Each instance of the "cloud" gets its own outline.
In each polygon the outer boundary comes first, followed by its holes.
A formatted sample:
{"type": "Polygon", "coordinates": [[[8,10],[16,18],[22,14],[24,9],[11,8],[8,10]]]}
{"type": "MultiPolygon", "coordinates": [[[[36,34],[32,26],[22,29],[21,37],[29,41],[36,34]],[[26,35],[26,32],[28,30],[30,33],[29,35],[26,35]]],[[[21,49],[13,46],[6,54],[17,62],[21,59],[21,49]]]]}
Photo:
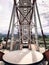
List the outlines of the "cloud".
{"type": "Polygon", "coordinates": [[[11,1],[9,0],[0,0],[0,32],[2,32],[3,34],[3,32],[7,33],[7,29],[8,31],[10,21],[12,9],[13,6],[11,1]]]}
{"type": "Polygon", "coordinates": [[[40,15],[42,13],[44,13],[49,12],[49,1],[47,0],[37,0],[38,7],[40,15]],[[41,7],[42,7],[42,8],[41,9],[41,7]]]}
{"type": "Polygon", "coordinates": [[[1,3],[0,5],[0,13],[3,9],[1,3]]]}
{"type": "MultiPolygon", "coordinates": [[[[6,32],[7,33],[10,21],[10,23],[11,13],[12,13],[12,7],[13,7],[13,0],[0,0],[0,31],[2,33],[4,32],[5,33],[6,32]]],[[[44,33],[49,33],[49,25],[48,25],[49,19],[48,16],[49,16],[49,14],[48,14],[49,13],[49,0],[37,0],[37,3],[38,3],[38,9],[39,9],[40,17],[41,18],[42,27],[43,27],[44,33]],[[48,12],[48,13],[47,12],[48,12]],[[44,14],[43,14],[44,13],[44,14]],[[46,14],[45,13],[46,13],[46,14]],[[48,30],[48,31],[47,30],[48,30]]],[[[40,32],[40,26],[39,26],[39,22],[37,17],[37,26],[38,26],[38,32],[40,32]]],[[[34,29],[31,30],[34,31],[34,29]]]]}

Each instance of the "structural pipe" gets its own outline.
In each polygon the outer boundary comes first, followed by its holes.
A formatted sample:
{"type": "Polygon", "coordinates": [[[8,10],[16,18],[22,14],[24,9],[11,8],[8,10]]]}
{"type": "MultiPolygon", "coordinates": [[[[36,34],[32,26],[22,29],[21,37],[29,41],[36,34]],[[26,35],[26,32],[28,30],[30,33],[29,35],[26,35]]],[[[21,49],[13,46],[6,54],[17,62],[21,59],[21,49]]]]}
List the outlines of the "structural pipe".
{"type": "Polygon", "coordinates": [[[35,29],[35,39],[37,48],[38,52],[39,50],[38,38],[37,26],[36,16],[35,9],[35,3],[34,5],[34,17],[35,29]]]}
{"type": "Polygon", "coordinates": [[[14,38],[14,28],[15,24],[14,26],[15,20],[15,8],[14,6],[13,18],[12,30],[11,33],[12,37],[11,38],[11,44],[10,49],[12,52],[13,48],[14,38]]]}

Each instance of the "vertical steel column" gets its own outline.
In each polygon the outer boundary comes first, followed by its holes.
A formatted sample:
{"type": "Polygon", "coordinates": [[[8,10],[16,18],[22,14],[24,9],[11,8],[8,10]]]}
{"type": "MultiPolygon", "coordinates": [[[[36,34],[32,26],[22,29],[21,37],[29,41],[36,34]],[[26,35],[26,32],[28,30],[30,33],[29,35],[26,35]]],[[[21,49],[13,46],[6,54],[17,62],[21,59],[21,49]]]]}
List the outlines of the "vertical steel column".
{"type": "Polygon", "coordinates": [[[20,25],[20,51],[22,48],[22,25],[20,25]]]}
{"type": "Polygon", "coordinates": [[[15,4],[14,7],[13,19],[12,29],[11,34],[12,35],[11,39],[11,43],[10,50],[13,50],[14,38],[14,28],[15,24],[14,26],[15,20],[15,4]]]}
{"type": "Polygon", "coordinates": [[[43,39],[45,47],[46,49],[46,43],[43,31],[41,23],[40,17],[37,5],[37,2],[36,4],[36,8],[39,21],[40,26],[43,39]]]}
{"type": "Polygon", "coordinates": [[[28,39],[29,37],[28,42],[28,47],[31,51],[31,47],[30,36],[30,25],[28,25],[28,39]]]}
{"type": "Polygon", "coordinates": [[[6,49],[7,47],[7,42],[9,37],[11,25],[13,16],[14,10],[14,6],[13,4],[13,8],[10,21],[9,28],[6,40],[6,49]]]}
{"type": "Polygon", "coordinates": [[[35,29],[35,40],[37,48],[38,52],[39,50],[38,38],[37,26],[36,18],[35,7],[35,3],[34,6],[34,17],[35,29]]]}

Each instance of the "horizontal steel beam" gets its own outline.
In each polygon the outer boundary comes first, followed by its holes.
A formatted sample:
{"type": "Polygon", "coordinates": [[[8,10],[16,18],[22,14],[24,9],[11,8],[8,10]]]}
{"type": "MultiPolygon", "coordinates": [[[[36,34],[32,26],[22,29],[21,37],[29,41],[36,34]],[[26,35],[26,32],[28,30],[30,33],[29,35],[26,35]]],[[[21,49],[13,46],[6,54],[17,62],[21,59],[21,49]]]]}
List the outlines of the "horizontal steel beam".
{"type": "Polygon", "coordinates": [[[18,8],[32,8],[34,6],[15,6],[18,8]]]}

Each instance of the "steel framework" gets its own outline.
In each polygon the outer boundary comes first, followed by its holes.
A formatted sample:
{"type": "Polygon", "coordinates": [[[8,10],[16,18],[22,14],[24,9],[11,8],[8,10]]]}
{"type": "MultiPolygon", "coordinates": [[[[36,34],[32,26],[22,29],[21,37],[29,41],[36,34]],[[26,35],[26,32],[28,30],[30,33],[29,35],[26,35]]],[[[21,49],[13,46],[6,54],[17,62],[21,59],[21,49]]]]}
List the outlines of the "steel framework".
{"type": "Polygon", "coordinates": [[[29,30],[32,30],[31,26],[31,22],[33,22],[32,18],[33,20],[33,15],[34,17],[34,24],[32,26],[34,27],[35,31],[35,41],[37,46],[37,50],[39,50],[38,38],[37,27],[36,17],[36,13],[37,10],[37,15],[38,17],[41,30],[44,43],[46,49],[46,44],[43,31],[42,27],[39,13],[38,8],[36,1],[37,0],[19,0],[18,4],[17,1],[18,0],[14,0],[14,3],[11,17],[9,28],[7,36],[6,45],[7,48],[7,42],[8,40],[11,27],[11,25],[12,25],[11,36],[12,34],[11,39],[11,45],[10,50],[14,50],[13,49],[14,40],[13,42],[14,38],[14,29],[16,25],[15,18],[16,16],[17,20],[16,18],[17,22],[19,22],[19,32],[20,38],[19,39],[20,43],[20,47],[18,48],[22,49],[24,45],[24,43],[27,43],[28,48],[31,49],[31,31],[29,30]],[[36,9],[36,11],[34,10],[36,9]],[[13,22],[14,23],[12,23],[12,22],[13,22]],[[25,38],[26,38],[26,39],[25,40],[25,38]]]}

